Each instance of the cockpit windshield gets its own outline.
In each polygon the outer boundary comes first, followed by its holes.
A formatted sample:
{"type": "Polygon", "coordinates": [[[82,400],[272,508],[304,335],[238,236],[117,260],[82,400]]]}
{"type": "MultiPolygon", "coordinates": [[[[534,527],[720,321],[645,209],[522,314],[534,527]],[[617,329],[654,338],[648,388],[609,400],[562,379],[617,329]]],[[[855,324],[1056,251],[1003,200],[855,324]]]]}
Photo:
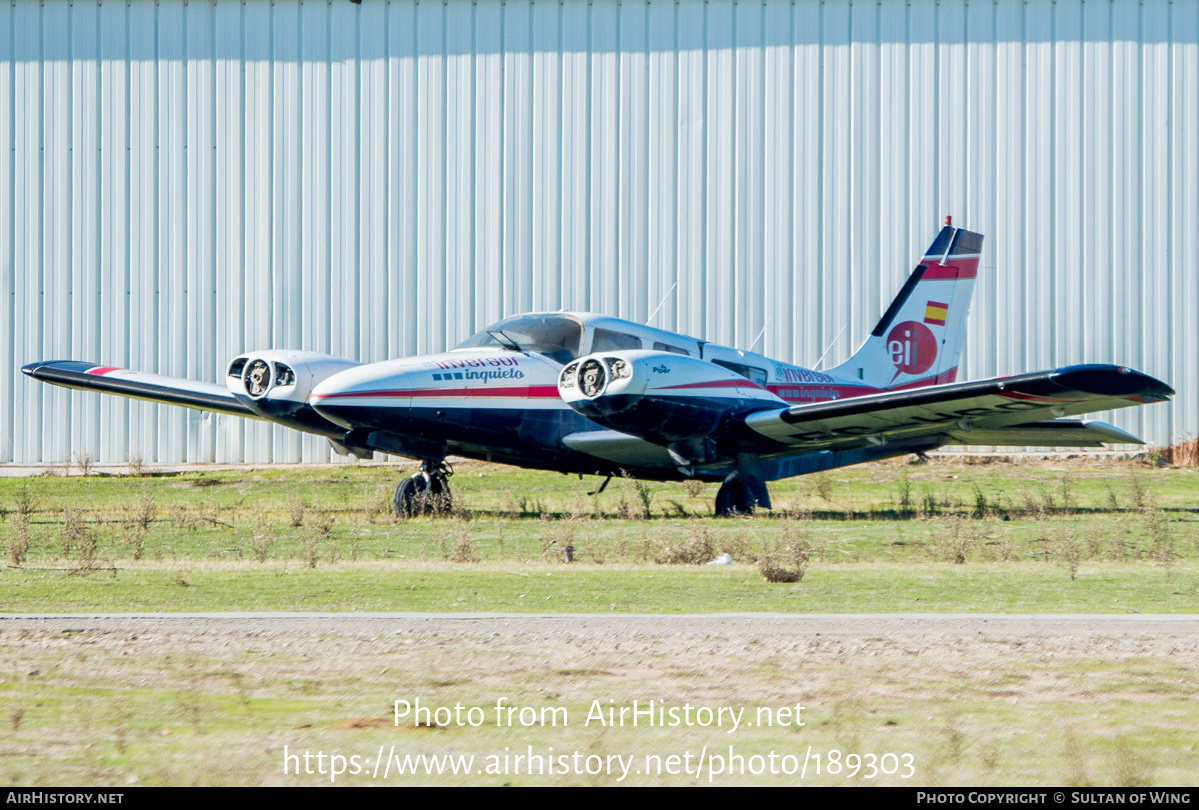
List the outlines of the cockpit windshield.
{"type": "Polygon", "coordinates": [[[552,314],[548,315],[520,315],[505,319],[480,331],[456,348],[498,347],[547,355],[559,362],[564,364],[578,358],[582,352],[584,333],[583,324],[575,318],[565,315],[552,314]]]}

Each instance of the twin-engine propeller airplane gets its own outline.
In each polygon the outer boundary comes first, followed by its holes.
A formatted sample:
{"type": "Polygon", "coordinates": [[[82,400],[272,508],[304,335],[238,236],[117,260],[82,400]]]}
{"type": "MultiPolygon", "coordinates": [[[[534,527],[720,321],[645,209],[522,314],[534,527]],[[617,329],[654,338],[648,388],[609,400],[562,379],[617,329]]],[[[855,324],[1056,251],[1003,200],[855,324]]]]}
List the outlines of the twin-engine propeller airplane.
{"type": "Polygon", "coordinates": [[[422,461],[420,472],[397,485],[394,500],[397,513],[415,515],[449,503],[447,455],[563,472],[662,480],[694,478],[721,482],[715,512],[724,516],[770,507],[767,481],[931,449],[946,445],[1097,447],[1105,443],[1141,443],[1136,437],[1104,423],[1063,417],[1161,401],[1175,393],[1168,385],[1129,368],[1092,364],[956,384],[955,380],[983,238],[948,221],[860,349],[846,362],[823,373],[612,317],[583,313],[534,313],[505,318],[444,353],[366,364],[309,352],[273,350],[241,354],[228,365],[224,386],[74,361],[51,361],[28,364],[22,371],[44,382],[269,421],[327,437],[338,452],[368,458],[375,450],[422,461]]]}

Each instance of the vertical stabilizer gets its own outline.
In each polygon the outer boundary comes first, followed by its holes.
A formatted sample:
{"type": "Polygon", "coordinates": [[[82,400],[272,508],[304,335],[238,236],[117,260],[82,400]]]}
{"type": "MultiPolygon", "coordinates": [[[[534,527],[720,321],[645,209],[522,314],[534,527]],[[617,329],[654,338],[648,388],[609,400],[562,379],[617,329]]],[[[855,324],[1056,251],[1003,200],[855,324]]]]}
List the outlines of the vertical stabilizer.
{"type": "Polygon", "coordinates": [[[980,234],[953,227],[947,222],[868,338],[849,361],[827,371],[838,377],[855,380],[876,388],[893,390],[954,382],[965,337],[966,321],[984,237],[980,234]]]}

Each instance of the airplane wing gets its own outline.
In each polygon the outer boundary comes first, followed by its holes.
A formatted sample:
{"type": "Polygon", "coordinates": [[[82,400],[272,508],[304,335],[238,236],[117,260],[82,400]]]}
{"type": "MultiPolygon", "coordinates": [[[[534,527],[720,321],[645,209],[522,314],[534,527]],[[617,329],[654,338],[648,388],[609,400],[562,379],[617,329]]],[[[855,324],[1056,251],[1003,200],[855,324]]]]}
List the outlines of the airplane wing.
{"type": "Polygon", "coordinates": [[[62,386],[114,394],[139,399],[250,418],[263,418],[240,402],[224,387],[215,384],[134,371],[79,361],[42,361],[23,366],[22,371],[34,379],[62,386]]]}
{"type": "Polygon", "coordinates": [[[926,436],[945,436],[943,444],[994,445],[1096,446],[1103,443],[1140,443],[1134,436],[1102,423],[1060,419],[1064,417],[1167,400],[1174,392],[1167,384],[1127,368],[1105,365],[1080,365],[1057,370],[884,393],[752,413],[744,424],[755,434],[792,449],[806,452],[855,448],[926,436]]]}

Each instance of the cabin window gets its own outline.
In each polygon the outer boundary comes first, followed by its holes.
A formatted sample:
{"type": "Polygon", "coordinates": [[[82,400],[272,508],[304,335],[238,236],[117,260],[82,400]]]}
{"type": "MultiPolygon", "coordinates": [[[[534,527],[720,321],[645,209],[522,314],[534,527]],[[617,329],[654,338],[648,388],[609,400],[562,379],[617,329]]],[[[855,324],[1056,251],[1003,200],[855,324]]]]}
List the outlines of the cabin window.
{"type": "Polygon", "coordinates": [[[642,343],[640,338],[617,331],[601,328],[595,328],[591,352],[598,352],[641,349],[642,343]]]}
{"type": "Polygon", "coordinates": [[[690,352],[684,349],[660,342],[655,342],[653,348],[657,351],[661,351],[690,356],[690,352]]]}

